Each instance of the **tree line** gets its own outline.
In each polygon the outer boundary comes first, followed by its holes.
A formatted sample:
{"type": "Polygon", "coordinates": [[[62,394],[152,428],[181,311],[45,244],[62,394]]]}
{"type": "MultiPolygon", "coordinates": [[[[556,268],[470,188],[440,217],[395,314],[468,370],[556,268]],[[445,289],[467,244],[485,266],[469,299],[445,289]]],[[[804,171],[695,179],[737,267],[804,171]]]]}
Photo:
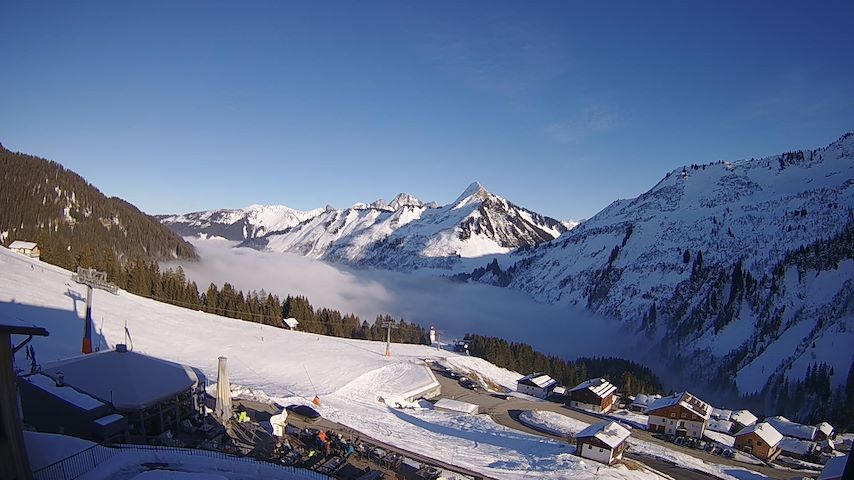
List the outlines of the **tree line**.
{"type": "Polygon", "coordinates": [[[57,163],[33,156],[10,151],[0,145],[0,243],[7,246],[15,240],[33,241],[39,244],[42,260],[71,270],[82,261],[87,264],[97,262],[102,269],[115,273],[118,265],[136,257],[151,259],[196,258],[193,246],[129,203],[119,198],[106,196],[80,176],[57,163]]]}
{"type": "Polygon", "coordinates": [[[660,379],[647,367],[628,360],[612,357],[583,357],[572,361],[568,361],[555,355],[550,355],[537,351],[530,345],[524,343],[512,342],[496,337],[483,336],[471,333],[465,336],[469,343],[469,351],[472,355],[480,357],[498,366],[522,373],[545,372],[560,383],[570,388],[590,378],[602,377],[617,385],[620,391],[628,395],[635,395],[639,393],[660,393],[663,388],[660,379]]]}

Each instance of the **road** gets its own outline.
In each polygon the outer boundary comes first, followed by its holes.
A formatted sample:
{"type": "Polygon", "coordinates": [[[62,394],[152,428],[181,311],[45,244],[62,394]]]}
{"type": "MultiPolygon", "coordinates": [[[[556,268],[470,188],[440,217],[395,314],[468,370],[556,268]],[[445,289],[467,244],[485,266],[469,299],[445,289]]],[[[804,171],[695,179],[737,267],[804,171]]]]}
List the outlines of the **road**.
{"type": "MultiPolygon", "coordinates": [[[[454,399],[479,405],[481,413],[487,414],[499,424],[521,431],[565,441],[563,437],[555,436],[529,427],[518,421],[518,416],[522,411],[531,410],[552,411],[588,423],[602,422],[601,418],[570,409],[561,404],[547,401],[529,400],[517,397],[511,397],[506,400],[495,397],[481,390],[473,391],[460,386],[457,380],[449,377],[446,373],[438,369],[434,369],[434,373],[442,388],[442,397],[454,399]]],[[[663,446],[672,450],[684,453],[708,462],[742,468],[761,473],[770,478],[783,480],[800,479],[805,476],[804,472],[780,468],[747,464],[724,457],[712,455],[704,451],[679,446],[654,437],[647,431],[639,429],[632,429],[632,437],[663,446]]],[[[704,473],[685,469],[669,463],[658,460],[627,453],[627,457],[636,460],[676,478],[701,479],[717,478],[704,473]]]]}

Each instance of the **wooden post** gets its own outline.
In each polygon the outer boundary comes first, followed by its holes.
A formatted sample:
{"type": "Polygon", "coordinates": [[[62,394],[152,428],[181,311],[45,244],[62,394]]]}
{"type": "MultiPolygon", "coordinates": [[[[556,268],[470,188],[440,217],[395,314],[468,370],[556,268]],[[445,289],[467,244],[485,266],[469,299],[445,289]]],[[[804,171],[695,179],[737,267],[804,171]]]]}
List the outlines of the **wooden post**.
{"type": "Polygon", "coordinates": [[[13,368],[14,356],[14,351],[24,346],[30,339],[26,340],[13,349],[11,342],[13,334],[33,336],[49,336],[48,331],[41,327],[3,324],[0,328],[0,478],[16,480],[32,480],[32,474],[29,463],[22,431],[22,416],[18,407],[17,378],[13,368]]]}

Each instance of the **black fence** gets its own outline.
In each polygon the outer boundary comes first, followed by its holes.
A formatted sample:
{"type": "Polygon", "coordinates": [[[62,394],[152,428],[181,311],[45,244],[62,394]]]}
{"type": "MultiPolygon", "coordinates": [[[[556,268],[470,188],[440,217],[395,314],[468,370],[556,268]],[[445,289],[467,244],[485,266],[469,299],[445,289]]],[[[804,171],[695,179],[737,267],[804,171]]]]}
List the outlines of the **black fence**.
{"type": "Polygon", "coordinates": [[[64,459],[32,472],[34,480],[73,480],[84,474],[89,472],[102,463],[120,453],[121,449],[114,447],[105,446],[96,444],[64,459]]]}
{"type": "Polygon", "coordinates": [[[184,456],[200,457],[222,459],[234,462],[265,465],[280,471],[290,473],[308,480],[333,480],[328,476],[311,470],[269,462],[252,458],[211,450],[181,448],[175,447],[122,444],[120,445],[96,445],[33,472],[33,479],[38,480],[73,480],[91,471],[104,462],[124,452],[139,452],[172,453],[184,456]]]}

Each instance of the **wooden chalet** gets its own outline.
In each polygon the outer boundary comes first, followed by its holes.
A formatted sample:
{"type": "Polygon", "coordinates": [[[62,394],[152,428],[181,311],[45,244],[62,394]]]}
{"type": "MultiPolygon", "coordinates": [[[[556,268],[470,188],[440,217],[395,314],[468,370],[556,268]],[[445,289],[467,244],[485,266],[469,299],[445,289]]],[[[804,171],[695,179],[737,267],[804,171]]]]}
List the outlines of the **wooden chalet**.
{"type": "Polygon", "coordinates": [[[648,423],[648,428],[650,432],[690,437],[701,439],[709,421],[711,406],[688,392],[682,392],[667,397],[663,397],[651,403],[647,410],[649,416],[648,423]]]}
{"type": "Polygon", "coordinates": [[[626,447],[626,440],[630,435],[630,430],[612,421],[593,424],[576,434],[576,455],[610,465],[621,459],[626,447]]]}
{"type": "Polygon", "coordinates": [[[557,382],[548,375],[540,372],[535,372],[517,380],[517,391],[523,393],[540,398],[544,399],[549,397],[554,389],[557,385],[557,382]]]}
{"type": "Polygon", "coordinates": [[[40,257],[40,250],[36,242],[30,242],[26,241],[16,240],[10,244],[8,248],[14,252],[22,254],[32,258],[39,259],[40,257]]]}
{"type": "Polygon", "coordinates": [[[574,387],[568,392],[567,405],[574,408],[578,408],[600,413],[605,413],[612,409],[616,402],[616,395],[617,387],[612,384],[603,378],[595,378],[586,381],[574,387]]]}
{"type": "Polygon", "coordinates": [[[783,435],[778,432],[771,424],[763,422],[746,427],[737,432],[735,436],[735,447],[760,459],[769,462],[773,461],[781,452],[780,444],[783,439],[783,435]]]}

